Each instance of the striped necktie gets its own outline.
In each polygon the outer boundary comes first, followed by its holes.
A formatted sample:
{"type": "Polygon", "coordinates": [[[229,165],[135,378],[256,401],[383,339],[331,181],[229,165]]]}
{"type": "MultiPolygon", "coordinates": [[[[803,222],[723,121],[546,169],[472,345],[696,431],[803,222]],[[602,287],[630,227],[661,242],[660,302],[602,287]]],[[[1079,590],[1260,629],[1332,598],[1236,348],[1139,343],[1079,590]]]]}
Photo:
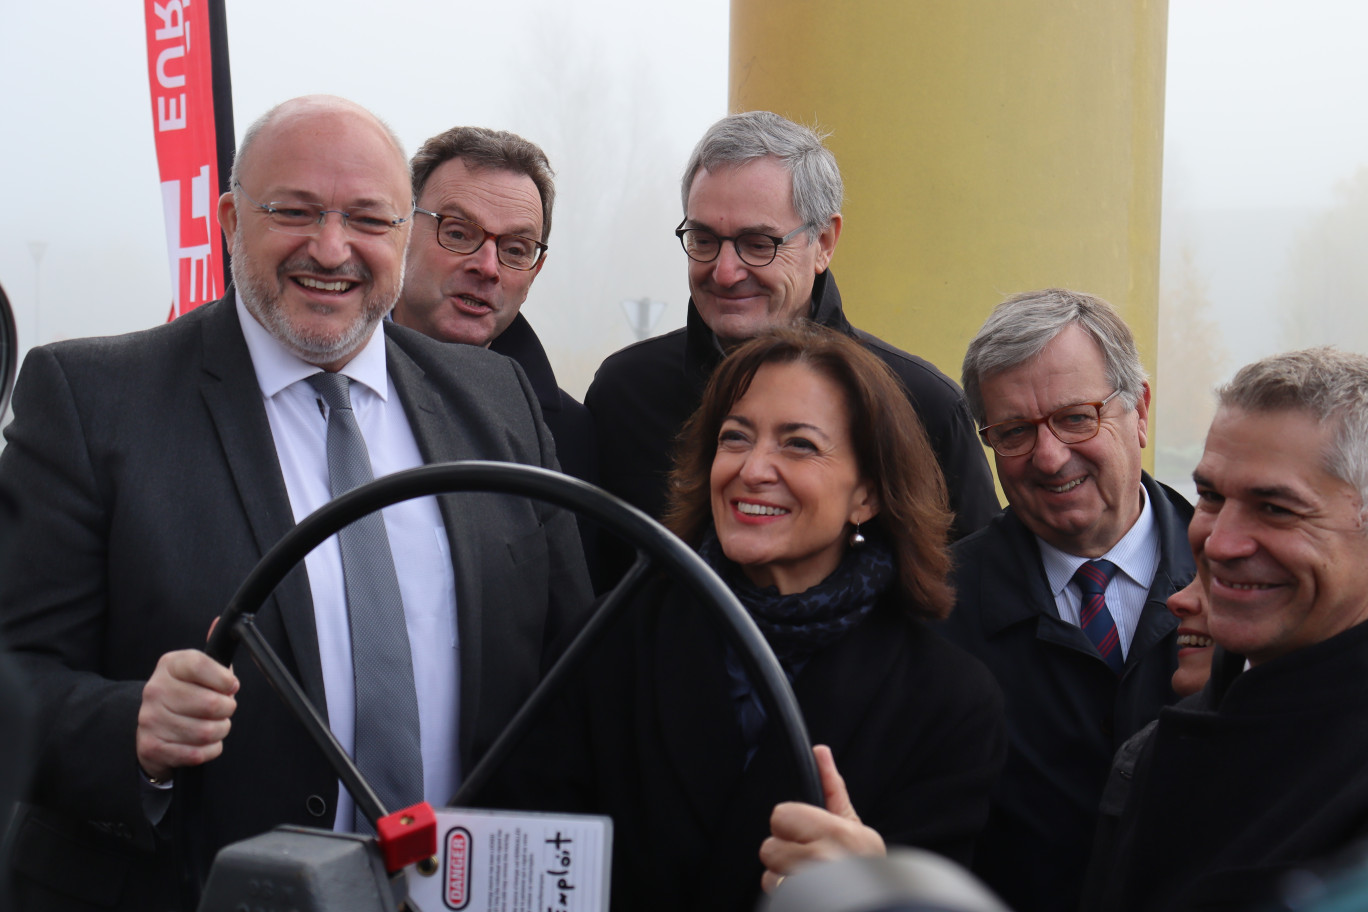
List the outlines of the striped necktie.
{"type": "Polygon", "coordinates": [[[1105,560],[1092,560],[1080,566],[1073,578],[1083,596],[1080,614],[1080,626],[1101,656],[1119,677],[1122,670],[1124,662],[1117,629],[1112,615],[1107,606],[1105,595],[1106,587],[1118,569],[1112,562],[1105,560]]]}

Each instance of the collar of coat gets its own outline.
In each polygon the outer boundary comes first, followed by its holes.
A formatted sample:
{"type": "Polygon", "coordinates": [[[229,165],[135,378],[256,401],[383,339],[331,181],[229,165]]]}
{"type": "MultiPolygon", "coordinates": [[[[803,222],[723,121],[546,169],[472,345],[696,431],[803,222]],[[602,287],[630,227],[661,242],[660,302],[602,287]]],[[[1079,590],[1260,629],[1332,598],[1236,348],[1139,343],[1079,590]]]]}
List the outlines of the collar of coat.
{"type": "MultiPolygon", "coordinates": [[[[703,320],[691,297],[688,304],[686,326],[685,372],[691,384],[699,393],[724,355],[715,335],[703,320]]],[[[809,319],[818,324],[851,335],[855,332],[843,312],[840,295],[830,269],[817,275],[814,281],[809,319]]]]}
{"type": "MultiPolygon", "coordinates": [[[[1043,568],[1036,539],[1009,506],[982,530],[956,546],[956,557],[963,562],[968,554],[980,572],[976,585],[981,588],[980,609],[984,637],[991,638],[1016,625],[1048,618],[1044,625],[1062,624],[1043,568]]],[[[1194,575],[1194,566],[1185,531],[1193,510],[1182,496],[1142,471],[1141,482],[1155,510],[1155,527],[1160,539],[1160,561],[1150,588],[1152,600],[1156,593],[1168,593],[1186,585],[1194,575]]],[[[1153,633],[1159,638],[1178,622],[1165,610],[1153,633]]]]}

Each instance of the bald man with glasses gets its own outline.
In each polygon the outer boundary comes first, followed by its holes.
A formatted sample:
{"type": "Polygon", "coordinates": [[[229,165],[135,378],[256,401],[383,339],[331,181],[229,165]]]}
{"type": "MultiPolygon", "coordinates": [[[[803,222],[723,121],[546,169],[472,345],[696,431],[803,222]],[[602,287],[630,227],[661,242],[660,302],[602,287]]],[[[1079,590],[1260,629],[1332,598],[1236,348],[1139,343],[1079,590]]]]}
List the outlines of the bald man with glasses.
{"type": "Polygon", "coordinates": [[[1165,609],[1166,597],[1191,582],[1195,571],[1185,532],[1194,510],[1181,495],[1142,472],[1140,455],[1148,440],[1150,392],[1131,332],[1108,303],[1092,296],[1056,288],[1014,296],[998,305],[970,344],[964,362],[962,382],[985,443],[991,447],[1009,506],[985,528],[954,546],[957,604],[944,629],[948,637],[987,664],[1006,694],[1010,752],[975,859],[975,870],[1017,911],[1077,909],[1103,788],[1114,751],[1176,698],[1169,681],[1176,666],[1176,618],[1165,609]]]}
{"type": "MultiPolygon", "coordinates": [[[[477,347],[444,345],[382,319],[397,299],[414,211],[406,157],[393,133],[370,112],[341,98],[314,96],[283,102],[247,128],[233,167],[233,190],[219,200],[219,219],[232,250],[234,285],[227,296],[157,328],[114,338],[69,340],[33,349],[21,370],[0,465],[0,497],[17,505],[12,563],[0,568],[0,628],[39,708],[37,774],[9,835],[19,909],[192,910],[215,851],[286,823],[364,832],[369,827],[323,756],[251,661],[224,668],[202,651],[211,624],[262,555],[305,516],[370,478],[432,463],[478,458],[556,469],[555,448],[522,370],[477,347]]],[[[526,499],[473,493],[407,500],[352,524],[309,553],[256,614],[261,634],[290,669],[391,813],[421,800],[444,806],[554,660],[554,647],[582,622],[589,604],[588,579],[573,515],[526,499]]]]}

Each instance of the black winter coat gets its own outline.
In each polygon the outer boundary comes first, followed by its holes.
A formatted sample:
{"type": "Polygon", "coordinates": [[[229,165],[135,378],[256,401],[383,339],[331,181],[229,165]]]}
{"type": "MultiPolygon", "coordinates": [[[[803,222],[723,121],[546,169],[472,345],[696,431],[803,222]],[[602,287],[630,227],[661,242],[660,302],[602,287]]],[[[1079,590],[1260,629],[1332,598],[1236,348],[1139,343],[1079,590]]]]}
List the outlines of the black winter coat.
{"type": "Polygon", "coordinates": [[[1176,619],[1165,608],[1168,596],[1191,581],[1195,571],[1185,532],[1193,509],[1181,495],[1144,474],[1141,479],[1153,508],[1160,541],[1160,561],[1119,681],[1081,629],[1060,619],[1043,569],[1036,540],[1009,507],[985,529],[954,546],[957,605],[943,628],[945,635],[985,663],[997,679],[1005,695],[1010,747],[1007,763],[994,795],[992,812],[976,856],[975,871],[1018,912],[1054,912],[1077,909],[1096,825],[1099,802],[1116,748],[1176,699],[1169,682],[1176,665],[1176,619]]]}
{"type": "Polygon", "coordinates": [[[595,464],[593,426],[587,408],[557,386],[557,382],[543,346],[525,317],[520,313],[505,330],[489,344],[490,350],[514,359],[522,367],[538,400],[542,414],[556,444],[557,458],[563,473],[595,483],[595,464]]]}
{"type": "MultiPolygon", "coordinates": [[[[615,822],[612,903],[614,910],[753,910],[763,869],[757,857],[775,804],[798,796],[795,763],[773,724],[767,723],[749,766],[730,687],[720,624],[667,579],[650,584],[610,629],[551,718],[536,729],[479,800],[485,806],[611,814],[615,822]]],[[[858,813],[889,842],[927,848],[966,862],[987,814],[989,792],[1005,755],[1001,694],[983,667],[908,615],[897,598],[887,595],[861,624],[810,658],[793,682],[813,742],[829,744],[858,813]]]]}
{"type": "MultiPolygon", "coordinates": [[[[704,386],[724,355],[691,300],[685,328],[636,343],[608,357],[598,370],[584,400],[594,420],[601,485],[655,518],[662,514],[675,439],[684,424],[699,406],[704,386]]],[[[946,481],[950,505],[956,516],[951,535],[954,540],[983,526],[998,512],[999,506],[990,470],[961,389],[932,364],[852,327],[843,312],[839,292],[829,270],[815,277],[811,318],[816,323],[852,335],[887,364],[900,379],[925,428],[946,481]]]]}
{"type": "Polygon", "coordinates": [[[1162,713],[1142,749],[1116,832],[1103,828],[1090,874],[1085,909],[1100,912],[1247,910],[1265,907],[1274,898],[1279,880],[1289,869],[1333,856],[1368,834],[1368,655],[1368,624],[1361,624],[1331,638],[1243,672],[1244,657],[1217,651],[1207,689],[1162,713]]]}

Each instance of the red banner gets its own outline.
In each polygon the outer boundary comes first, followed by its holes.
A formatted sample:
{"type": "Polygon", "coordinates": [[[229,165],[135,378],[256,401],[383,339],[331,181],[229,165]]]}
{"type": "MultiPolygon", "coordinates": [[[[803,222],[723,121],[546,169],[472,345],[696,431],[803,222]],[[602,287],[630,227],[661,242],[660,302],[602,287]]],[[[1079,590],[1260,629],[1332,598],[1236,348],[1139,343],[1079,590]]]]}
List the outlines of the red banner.
{"type": "Polygon", "coordinates": [[[222,237],[216,214],[219,190],[209,13],[207,0],[145,0],[149,74],[154,130],[167,232],[167,245],[173,295],[170,319],[222,296],[224,268],[222,237]]]}

